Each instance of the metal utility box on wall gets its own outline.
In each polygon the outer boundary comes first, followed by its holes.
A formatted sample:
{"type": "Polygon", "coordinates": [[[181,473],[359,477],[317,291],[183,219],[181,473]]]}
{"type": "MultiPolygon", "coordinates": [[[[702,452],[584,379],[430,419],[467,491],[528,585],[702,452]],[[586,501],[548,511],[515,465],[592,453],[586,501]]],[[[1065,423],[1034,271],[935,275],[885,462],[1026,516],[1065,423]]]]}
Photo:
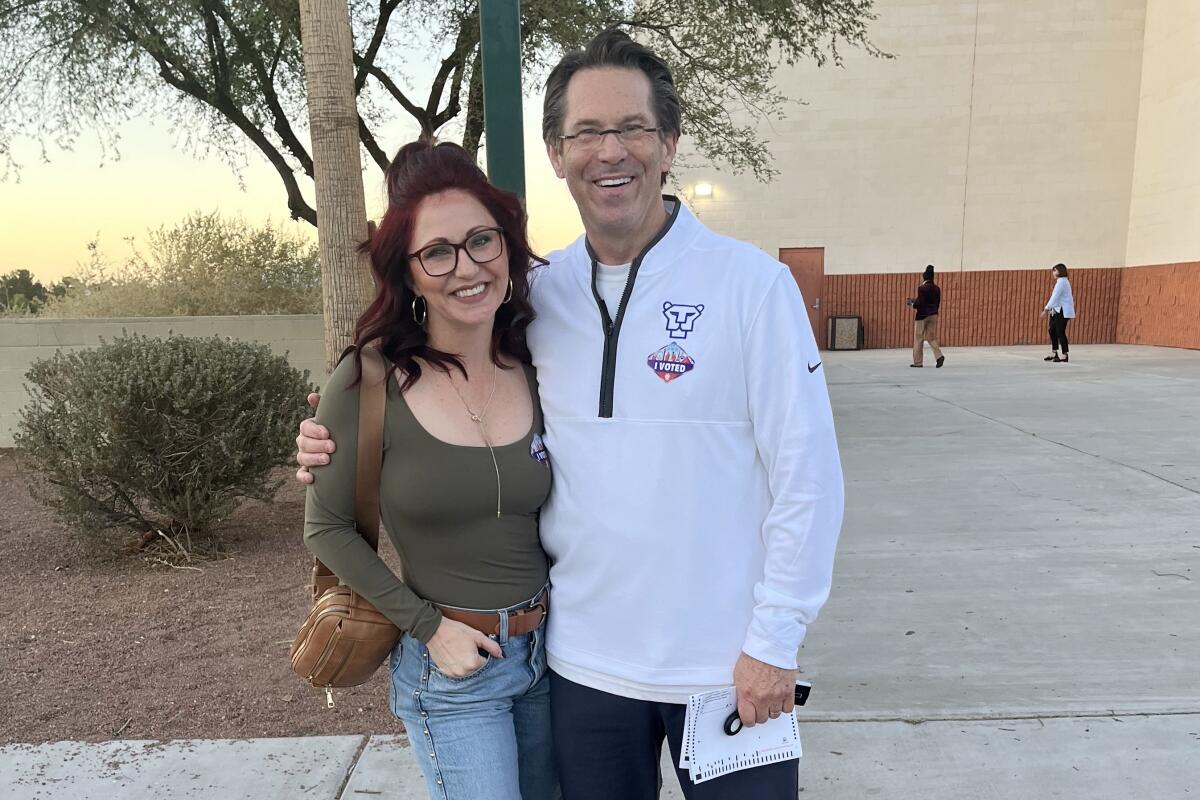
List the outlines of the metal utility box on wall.
{"type": "Polygon", "coordinates": [[[864,341],[864,332],[862,318],[858,316],[831,316],[828,320],[828,350],[862,350],[864,341]]]}

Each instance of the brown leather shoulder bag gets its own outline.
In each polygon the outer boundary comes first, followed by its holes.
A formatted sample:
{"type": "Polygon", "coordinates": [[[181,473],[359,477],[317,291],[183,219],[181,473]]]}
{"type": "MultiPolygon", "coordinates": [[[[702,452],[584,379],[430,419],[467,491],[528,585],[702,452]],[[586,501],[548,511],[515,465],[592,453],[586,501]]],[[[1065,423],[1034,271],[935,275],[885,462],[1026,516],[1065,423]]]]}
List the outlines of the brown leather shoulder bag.
{"type": "MultiPolygon", "coordinates": [[[[292,669],[313,687],[326,688],[332,705],[330,689],[360,685],[370,678],[387,657],[399,638],[400,630],[370,603],[340,581],[319,559],[314,559],[312,578],[313,607],[295,639],[290,652],[292,669]]],[[[387,369],[383,356],[376,348],[361,348],[362,375],[360,397],[355,499],[355,517],[357,530],[374,550],[378,550],[380,481],[387,369]]],[[[342,359],[353,351],[352,347],[342,353],[342,359]]]]}

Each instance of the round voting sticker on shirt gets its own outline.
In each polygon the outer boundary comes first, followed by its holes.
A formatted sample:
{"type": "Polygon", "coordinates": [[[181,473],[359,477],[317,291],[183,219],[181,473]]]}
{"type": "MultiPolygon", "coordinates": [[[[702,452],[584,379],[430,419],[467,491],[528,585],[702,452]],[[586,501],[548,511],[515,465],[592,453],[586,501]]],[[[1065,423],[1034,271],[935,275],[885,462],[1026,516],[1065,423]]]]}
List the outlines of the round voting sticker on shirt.
{"type": "Polygon", "coordinates": [[[532,439],[530,449],[530,457],[549,468],[549,454],[545,447],[544,442],[540,434],[535,434],[532,439]]]}

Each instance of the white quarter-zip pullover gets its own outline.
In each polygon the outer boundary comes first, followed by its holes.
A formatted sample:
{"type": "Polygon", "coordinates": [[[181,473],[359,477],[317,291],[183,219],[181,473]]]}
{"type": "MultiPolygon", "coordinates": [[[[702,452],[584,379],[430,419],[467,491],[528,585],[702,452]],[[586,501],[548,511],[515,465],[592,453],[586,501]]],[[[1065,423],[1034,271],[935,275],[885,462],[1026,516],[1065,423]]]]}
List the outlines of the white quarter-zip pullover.
{"type": "Polygon", "coordinates": [[[537,373],[555,485],[541,516],[541,539],[552,559],[553,609],[549,621],[548,649],[551,666],[566,678],[621,696],[685,703],[691,687],[729,685],[740,652],[779,667],[793,668],[804,633],[828,595],[843,506],[842,476],[823,369],[802,298],[786,267],[748,244],[712,233],[673,198],[667,198],[673,216],[666,229],[630,267],[628,305],[611,304],[609,332],[593,290],[593,261],[583,238],[556,254],[530,280],[537,317],[528,333],[537,373]]]}

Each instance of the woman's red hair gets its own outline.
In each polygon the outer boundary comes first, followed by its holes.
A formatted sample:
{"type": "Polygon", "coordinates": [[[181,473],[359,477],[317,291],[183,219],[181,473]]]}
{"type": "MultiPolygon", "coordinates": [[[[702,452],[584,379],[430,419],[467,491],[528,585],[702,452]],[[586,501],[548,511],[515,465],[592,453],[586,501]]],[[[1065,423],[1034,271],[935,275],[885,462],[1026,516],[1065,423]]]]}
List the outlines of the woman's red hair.
{"type": "Polygon", "coordinates": [[[528,272],[532,262],[546,263],[533,254],[527,238],[527,216],[519,198],[492,185],[472,157],[456,144],[418,141],[403,145],[387,169],[386,178],[389,205],[377,229],[363,247],[369,253],[378,293],[356,324],[355,341],[358,348],[372,343],[408,376],[401,387],[405,390],[420,378],[421,369],[417,358],[446,370],[454,366],[466,376],[466,370],[457,355],[430,348],[425,329],[415,321],[411,307],[416,297],[411,287],[409,255],[417,208],[426,197],[453,189],[465,191],[479,201],[493,217],[503,232],[512,288],[512,298],[498,309],[493,327],[491,358],[499,366],[501,353],[528,364],[530,358],[524,332],[535,316],[528,298],[528,272]]]}

